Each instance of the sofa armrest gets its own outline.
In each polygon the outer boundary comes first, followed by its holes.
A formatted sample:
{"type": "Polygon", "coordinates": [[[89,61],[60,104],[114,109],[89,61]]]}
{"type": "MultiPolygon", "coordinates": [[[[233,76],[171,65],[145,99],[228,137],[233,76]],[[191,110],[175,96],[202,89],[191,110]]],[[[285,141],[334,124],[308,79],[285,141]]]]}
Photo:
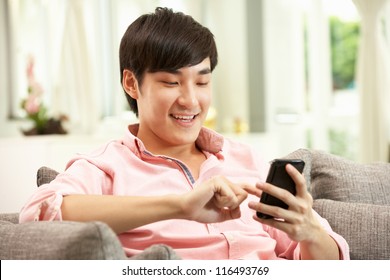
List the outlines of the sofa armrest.
{"type": "Polygon", "coordinates": [[[350,247],[350,255],[351,259],[373,260],[386,259],[390,259],[390,229],[390,206],[343,202],[324,199],[316,199],[314,203],[313,207],[323,218],[327,219],[333,230],[345,238],[350,247]]]}
{"type": "Polygon", "coordinates": [[[5,221],[15,224],[19,223],[19,214],[17,213],[0,213],[0,221],[5,221]]]}
{"type": "Polygon", "coordinates": [[[11,221],[0,220],[0,259],[32,259],[36,260],[43,259],[71,259],[75,260],[84,259],[126,259],[125,254],[118,238],[108,225],[100,222],[90,222],[86,223],[65,221],[48,221],[32,222],[20,224],[13,224],[11,221]]]}

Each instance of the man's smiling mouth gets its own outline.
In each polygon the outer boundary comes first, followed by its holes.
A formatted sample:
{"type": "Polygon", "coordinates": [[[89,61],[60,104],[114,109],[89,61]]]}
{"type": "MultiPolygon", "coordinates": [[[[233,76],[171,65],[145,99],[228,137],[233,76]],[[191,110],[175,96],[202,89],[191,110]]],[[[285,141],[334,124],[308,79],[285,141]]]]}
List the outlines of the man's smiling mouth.
{"type": "Polygon", "coordinates": [[[189,122],[195,119],[198,115],[199,114],[193,115],[179,115],[171,114],[171,118],[172,117],[177,120],[185,122],[189,122]]]}

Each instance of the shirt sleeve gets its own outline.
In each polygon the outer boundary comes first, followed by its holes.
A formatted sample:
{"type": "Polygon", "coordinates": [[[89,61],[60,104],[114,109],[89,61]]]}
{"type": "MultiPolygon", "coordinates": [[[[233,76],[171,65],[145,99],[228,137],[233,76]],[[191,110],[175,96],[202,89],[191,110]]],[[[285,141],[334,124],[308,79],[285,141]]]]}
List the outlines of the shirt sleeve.
{"type": "Polygon", "coordinates": [[[58,220],[62,220],[61,207],[63,201],[63,197],[72,194],[108,194],[110,189],[109,185],[111,181],[107,174],[96,166],[84,159],[80,159],[75,161],[64,173],[60,173],[52,182],[40,186],[30,198],[21,210],[19,217],[19,222],[21,223],[33,221],[40,221],[44,220],[49,221],[58,220]]]}

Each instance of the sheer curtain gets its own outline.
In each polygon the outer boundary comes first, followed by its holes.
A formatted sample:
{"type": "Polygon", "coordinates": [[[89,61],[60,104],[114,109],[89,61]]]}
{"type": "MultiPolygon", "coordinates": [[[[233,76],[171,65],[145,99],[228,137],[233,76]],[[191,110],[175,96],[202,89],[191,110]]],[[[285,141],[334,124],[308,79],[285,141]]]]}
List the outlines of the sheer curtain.
{"type": "Polygon", "coordinates": [[[361,16],[361,28],[362,32],[359,50],[357,74],[357,85],[360,95],[361,110],[360,143],[361,147],[360,154],[362,162],[385,161],[389,161],[389,112],[388,108],[390,99],[390,65],[389,48],[385,39],[381,21],[384,9],[389,4],[389,0],[353,0],[361,16]]]}
{"type": "Polygon", "coordinates": [[[329,127],[329,116],[330,98],[332,89],[331,64],[330,58],[331,54],[330,46],[329,25],[329,20],[325,10],[325,6],[324,1],[311,1],[306,1],[307,17],[306,29],[307,29],[307,47],[308,87],[308,99],[310,110],[307,121],[312,131],[312,142],[311,144],[313,148],[329,151],[328,131],[329,127]]]}
{"type": "Polygon", "coordinates": [[[70,118],[71,128],[72,132],[85,133],[93,132],[99,120],[98,96],[95,85],[93,71],[90,54],[88,47],[87,36],[85,29],[85,8],[84,1],[70,0],[67,3],[64,27],[64,31],[61,45],[60,58],[57,71],[55,73],[55,87],[53,91],[52,102],[51,106],[54,113],[65,113],[70,118]]]}

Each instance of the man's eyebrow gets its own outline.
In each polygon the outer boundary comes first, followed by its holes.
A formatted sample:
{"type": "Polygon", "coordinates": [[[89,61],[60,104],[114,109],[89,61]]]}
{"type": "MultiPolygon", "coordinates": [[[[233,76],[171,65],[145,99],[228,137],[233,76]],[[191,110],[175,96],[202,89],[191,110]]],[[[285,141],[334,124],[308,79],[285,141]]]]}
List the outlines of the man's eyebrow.
{"type": "MultiPolygon", "coordinates": [[[[167,70],[163,70],[160,72],[164,72],[177,75],[181,75],[183,73],[178,69],[165,69],[167,70]]],[[[199,76],[200,75],[206,75],[210,73],[211,73],[211,69],[208,67],[205,68],[198,71],[199,76]]]]}
{"type": "Polygon", "coordinates": [[[203,75],[205,75],[211,73],[211,69],[207,67],[208,68],[205,68],[199,71],[198,74],[203,75]]]}

